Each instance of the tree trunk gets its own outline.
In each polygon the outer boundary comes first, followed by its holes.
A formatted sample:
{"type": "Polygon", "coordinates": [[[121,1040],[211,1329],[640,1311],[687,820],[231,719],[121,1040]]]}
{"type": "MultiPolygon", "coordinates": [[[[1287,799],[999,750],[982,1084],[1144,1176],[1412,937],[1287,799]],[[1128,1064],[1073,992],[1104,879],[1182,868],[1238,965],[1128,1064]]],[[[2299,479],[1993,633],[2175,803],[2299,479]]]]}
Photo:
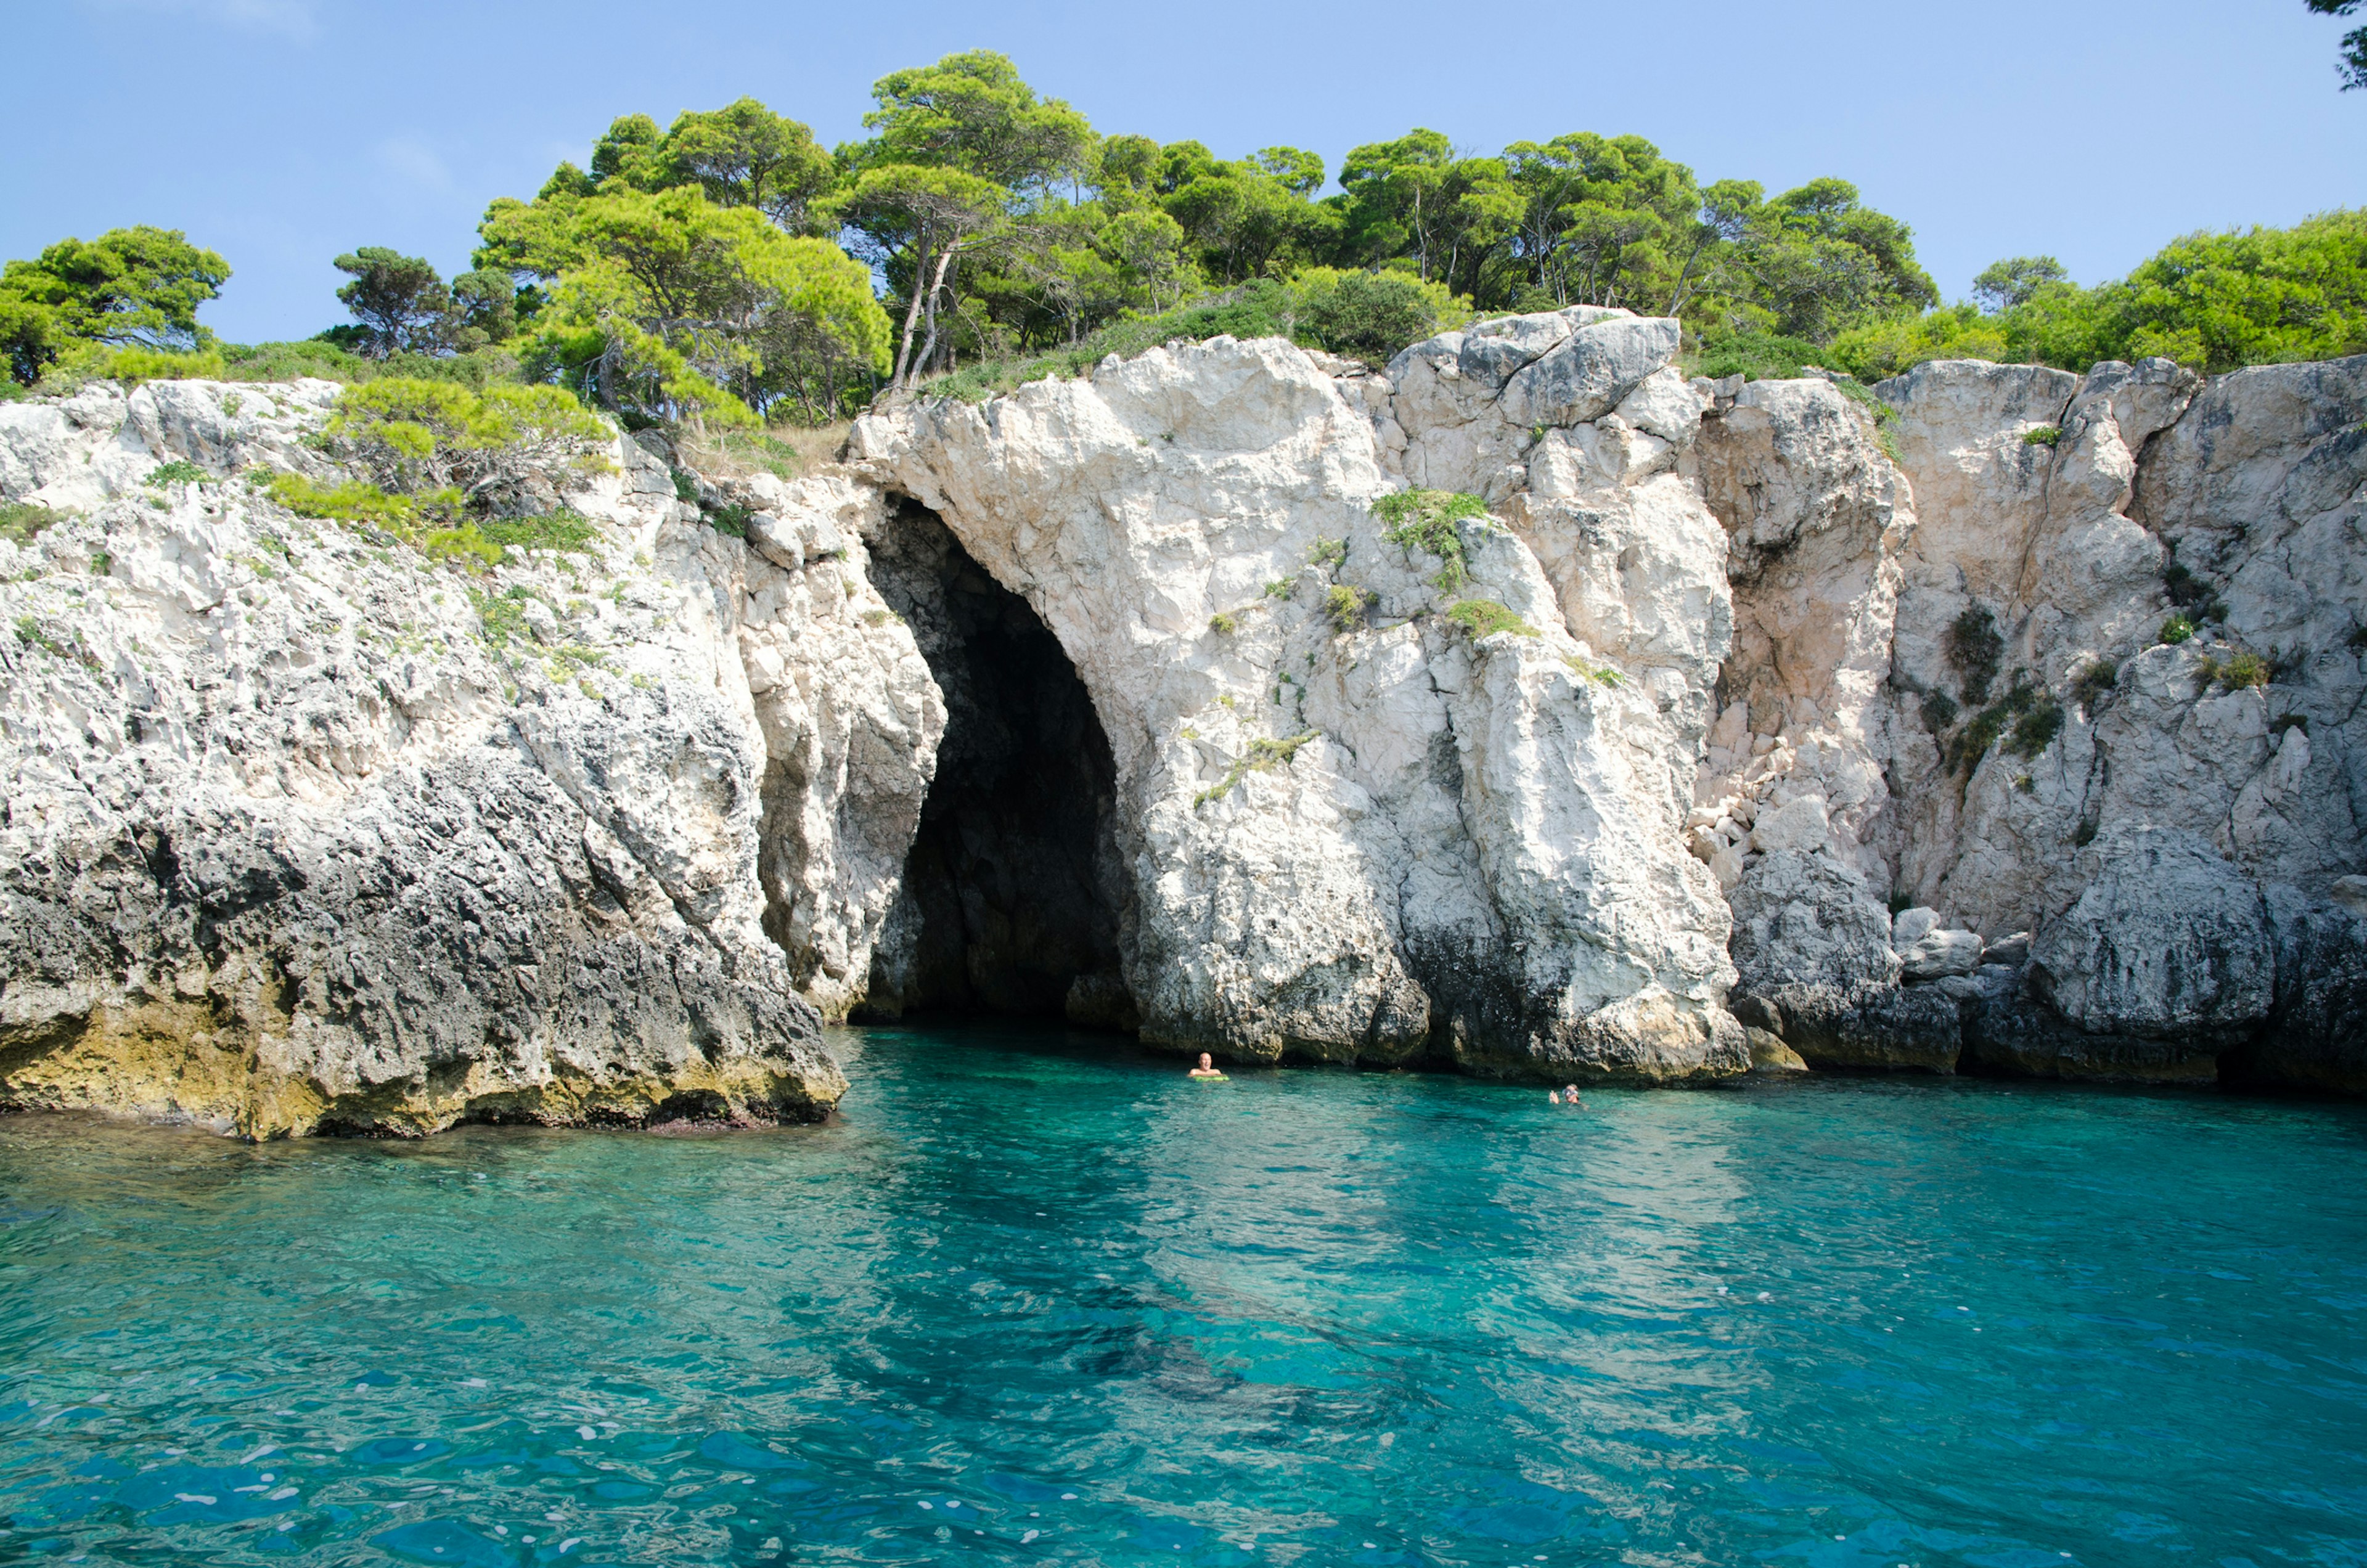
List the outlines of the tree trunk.
{"type": "Polygon", "coordinates": [[[928,272],[929,249],[926,228],[923,228],[916,258],[913,293],[906,313],[890,384],[892,389],[900,391],[906,389],[911,362],[912,344],[924,294],[929,289],[928,272]]]}
{"type": "Polygon", "coordinates": [[[1687,296],[1686,285],[1697,262],[1707,243],[1708,237],[1705,232],[1697,236],[1696,243],[1685,264],[1674,287],[1665,314],[1675,316],[1687,296]]]}
{"type": "Polygon", "coordinates": [[[927,311],[927,329],[923,346],[910,372],[915,377],[929,365],[938,344],[939,328],[937,301],[944,286],[945,278],[956,254],[953,246],[947,245],[940,254],[934,277],[926,286],[927,311]]]}

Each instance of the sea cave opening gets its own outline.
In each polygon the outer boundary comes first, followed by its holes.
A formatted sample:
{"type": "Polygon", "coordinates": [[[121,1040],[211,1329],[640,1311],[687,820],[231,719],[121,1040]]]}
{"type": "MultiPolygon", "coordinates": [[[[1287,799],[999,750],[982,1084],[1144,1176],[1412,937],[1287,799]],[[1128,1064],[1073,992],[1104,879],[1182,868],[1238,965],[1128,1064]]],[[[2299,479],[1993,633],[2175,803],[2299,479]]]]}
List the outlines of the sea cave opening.
{"type": "Polygon", "coordinates": [[[876,1020],[932,1013],[1059,1017],[1084,1025],[1130,1030],[1135,1015],[1120,973],[1119,939],[1127,896],[1114,834],[1115,770],[1111,750],[1088,692],[1059,642],[1024,598],[997,583],[931,511],[903,501],[871,554],[876,583],[910,626],[947,705],[947,725],[898,901],[875,951],[866,1001],[855,1016],[876,1020]]]}

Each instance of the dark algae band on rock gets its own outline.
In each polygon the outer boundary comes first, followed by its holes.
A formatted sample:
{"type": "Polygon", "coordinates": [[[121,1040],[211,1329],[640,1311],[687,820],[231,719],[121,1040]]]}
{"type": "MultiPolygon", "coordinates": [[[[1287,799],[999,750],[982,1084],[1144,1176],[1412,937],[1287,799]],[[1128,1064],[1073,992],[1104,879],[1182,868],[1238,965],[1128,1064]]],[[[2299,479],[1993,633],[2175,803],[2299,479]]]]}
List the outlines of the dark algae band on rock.
{"type": "Polygon", "coordinates": [[[0,1104],[191,1121],[249,1135],[429,1133],[464,1121],[742,1123],[823,1117],[846,1087],[818,1031],[825,1021],[959,1010],[1056,1017],[1220,1062],[1427,1066],[1542,1083],[1710,1084],[1772,1066],[2367,1089],[2367,849],[2350,808],[2367,597],[2350,570],[2367,452],[2367,359],[2259,367],[2206,379],[2162,359],[2090,370],[1934,361],[1882,384],[1686,378],[1678,321],[1576,307],[1484,321],[1413,344],[1380,368],[1274,338],[1176,343],[986,400],[890,397],[800,478],[572,420],[419,480],[482,475],[491,511],[466,529],[303,499],[404,482],[334,384],[153,380],[0,404],[0,500],[42,509],[42,526],[0,531],[0,739],[13,784],[0,852],[0,1104]]]}

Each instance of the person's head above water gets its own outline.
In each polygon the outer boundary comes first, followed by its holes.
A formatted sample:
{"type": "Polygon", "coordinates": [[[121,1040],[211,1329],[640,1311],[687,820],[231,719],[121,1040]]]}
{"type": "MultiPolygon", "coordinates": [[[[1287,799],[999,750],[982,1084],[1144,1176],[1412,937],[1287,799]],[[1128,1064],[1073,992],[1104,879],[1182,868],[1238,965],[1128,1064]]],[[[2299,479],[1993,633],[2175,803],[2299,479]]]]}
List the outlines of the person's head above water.
{"type": "Polygon", "coordinates": [[[1198,1066],[1203,1069],[1207,1069],[1213,1067],[1212,1055],[1203,1052],[1198,1058],[1198,1066]]]}

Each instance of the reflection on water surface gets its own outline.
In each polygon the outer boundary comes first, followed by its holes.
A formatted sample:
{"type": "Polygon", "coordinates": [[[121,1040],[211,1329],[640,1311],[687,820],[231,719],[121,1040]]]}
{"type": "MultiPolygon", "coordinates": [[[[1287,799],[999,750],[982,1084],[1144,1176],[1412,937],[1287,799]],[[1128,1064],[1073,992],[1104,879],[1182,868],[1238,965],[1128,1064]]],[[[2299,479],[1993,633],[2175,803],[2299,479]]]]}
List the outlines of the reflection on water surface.
{"type": "Polygon", "coordinates": [[[855,1032],[840,1043],[857,1088],[832,1126],[708,1137],[470,1129],[419,1145],[318,1142],[263,1146],[42,1118],[0,1123],[0,1561],[550,1562],[1976,1563],[2367,1562],[2367,1109],[1927,1079],[1764,1084],[1710,1093],[1591,1093],[1587,1112],[1553,1111],[1537,1092],[1430,1076],[1251,1072],[1214,1086],[1082,1037],[968,1027],[855,1032]]]}

